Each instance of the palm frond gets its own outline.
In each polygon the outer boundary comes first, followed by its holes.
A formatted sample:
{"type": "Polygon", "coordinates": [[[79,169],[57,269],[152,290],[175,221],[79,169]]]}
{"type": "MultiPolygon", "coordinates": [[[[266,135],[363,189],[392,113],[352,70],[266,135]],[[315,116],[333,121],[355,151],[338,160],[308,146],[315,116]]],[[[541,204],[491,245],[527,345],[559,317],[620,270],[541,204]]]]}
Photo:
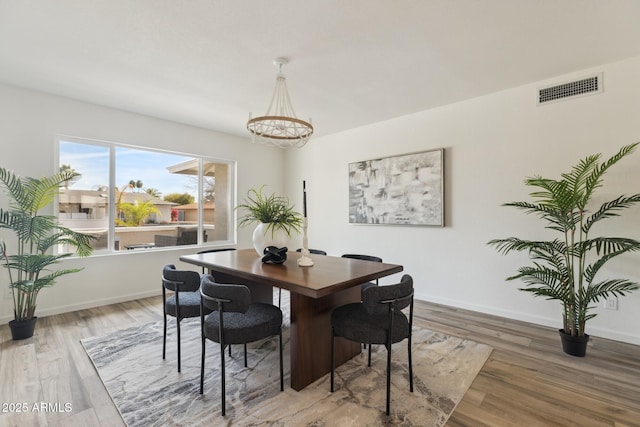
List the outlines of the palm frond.
{"type": "Polygon", "coordinates": [[[537,176],[526,180],[525,185],[542,188],[545,191],[535,191],[529,194],[530,196],[562,215],[570,211],[573,205],[574,197],[566,181],[558,181],[537,176]]]}
{"type": "Polygon", "coordinates": [[[486,244],[490,245],[495,246],[497,251],[503,255],[505,255],[512,251],[520,251],[529,249],[536,243],[534,242],[513,237],[503,239],[493,239],[486,244]]]}
{"type": "Polygon", "coordinates": [[[577,208],[580,210],[584,210],[585,193],[587,185],[594,170],[597,170],[598,166],[598,162],[601,158],[601,154],[596,154],[585,157],[587,158],[579,161],[572,169],[570,173],[565,173],[561,175],[563,179],[567,184],[568,192],[572,195],[570,204],[572,208],[577,208]]]}
{"type": "Polygon", "coordinates": [[[582,242],[582,248],[583,254],[594,249],[597,255],[605,255],[615,253],[620,254],[640,250],[640,242],[633,239],[628,238],[608,237],[603,236],[589,239],[582,242]]]}
{"type": "Polygon", "coordinates": [[[601,186],[602,182],[602,178],[606,171],[620,160],[633,152],[640,143],[639,142],[622,147],[614,156],[613,156],[593,170],[591,174],[587,179],[585,183],[585,189],[581,205],[583,209],[588,203],[595,189],[601,186]]]}
{"type": "Polygon", "coordinates": [[[605,203],[603,203],[599,209],[587,218],[583,226],[583,232],[588,233],[593,225],[597,222],[603,219],[618,216],[620,211],[633,205],[636,203],[640,202],[640,194],[636,194],[631,196],[620,196],[615,199],[605,203]]]}
{"type": "Polygon", "coordinates": [[[56,279],[64,275],[66,275],[79,272],[83,270],[83,268],[76,268],[74,269],[68,269],[56,270],[45,276],[39,277],[37,281],[37,284],[40,288],[54,286],[56,279]]]}
{"type": "Polygon", "coordinates": [[[568,296],[574,291],[566,285],[566,277],[555,270],[538,265],[534,267],[523,267],[518,270],[520,273],[507,279],[510,280],[520,279],[525,283],[527,287],[518,289],[534,294],[534,296],[541,296],[547,299],[553,299],[563,301],[567,301],[568,296]]]}
{"type": "Polygon", "coordinates": [[[11,255],[7,257],[7,265],[11,268],[18,269],[24,272],[30,277],[37,275],[43,270],[54,264],[58,263],[59,260],[71,256],[72,254],[67,253],[63,254],[29,254],[11,255]]]}
{"type": "Polygon", "coordinates": [[[594,279],[597,274],[604,265],[610,260],[616,257],[621,254],[637,250],[640,250],[640,242],[636,242],[630,239],[627,239],[636,244],[631,243],[627,246],[622,247],[616,251],[612,251],[608,252],[596,259],[593,263],[586,266],[584,275],[586,283],[591,283],[594,279]]]}
{"type": "Polygon", "coordinates": [[[93,250],[91,243],[97,239],[97,237],[77,232],[71,229],[63,227],[58,227],[56,233],[51,235],[40,241],[40,251],[43,252],[54,246],[59,244],[68,245],[75,248],[76,253],[80,256],[87,256],[91,254],[93,250]]]}
{"type": "Polygon", "coordinates": [[[22,206],[29,206],[29,200],[25,198],[27,195],[23,187],[22,181],[18,175],[11,171],[4,168],[0,168],[0,182],[2,182],[3,186],[10,197],[10,203],[9,207],[20,210],[22,206]]]}
{"type": "Polygon", "coordinates": [[[23,187],[27,193],[27,197],[31,202],[28,210],[34,215],[43,208],[51,204],[59,193],[61,185],[79,176],[77,172],[65,171],[50,176],[39,178],[35,178],[27,177],[23,178],[23,187]]]}
{"type": "Polygon", "coordinates": [[[487,244],[496,247],[497,251],[503,255],[505,255],[512,251],[528,251],[532,254],[532,258],[541,258],[546,259],[548,255],[550,259],[555,259],[556,254],[564,252],[567,249],[565,243],[557,239],[550,241],[537,241],[525,240],[514,237],[510,237],[508,238],[491,240],[487,244]]]}
{"type": "Polygon", "coordinates": [[[19,239],[29,243],[33,242],[36,247],[39,246],[39,242],[47,237],[52,231],[56,229],[58,225],[58,221],[56,217],[48,215],[27,216],[23,215],[21,219],[24,223],[20,227],[17,233],[19,239]]]}
{"type": "Polygon", "coordinates": [[[624,296],[628,293],[640,289],[639,283],[624,279],[609,279],[586,287],[584,291],[585,292],[584,299],[587,302],[598,302],[602,299],[606,299],[610,296],[624,296]]]}

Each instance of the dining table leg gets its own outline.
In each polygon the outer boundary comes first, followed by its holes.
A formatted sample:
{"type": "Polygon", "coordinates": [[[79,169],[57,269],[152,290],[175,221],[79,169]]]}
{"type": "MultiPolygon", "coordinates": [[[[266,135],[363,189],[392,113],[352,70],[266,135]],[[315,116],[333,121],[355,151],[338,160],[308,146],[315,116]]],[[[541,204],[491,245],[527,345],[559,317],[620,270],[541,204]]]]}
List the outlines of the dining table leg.
{"type": "MultiPolygon", "coordinates": [[[[356,286],[319,298],[314,298],[293,292],[290,293],[290,317],[291,321],[290,332],[290,381],[292,389],[299,391],[330,372],[331,328],[331,313],[333,309],[342,305],[360,301],[361,297],[360,286],[356,286]]],[[[219,283],[241,283],[249,287],[253,302],[264,302],[273,303],[273,287],[260,283],[253,283],[247,280],[240,280],[232,275],[214,272],[214,279],[219,283]]],[[[337,336],[335,343],[335,366],[339,366],[360,353],[361,349],[361,344],[337,336]]]]}
{"type": "MultiPolygon", "coordinates": [[[[290,297],[291,333],[290,351],[291,367],[291,387],[298,391],[330,372],[331,326],[331,313],[334,308],[348,303],[360,301],[360,287],[356,286],[321,298],[313,298],[292,292],[290,297]]],[[[361,344],[341,338],[336,338],[335,347],[335,359],[337,367],[361,352],[361,344]]]]}

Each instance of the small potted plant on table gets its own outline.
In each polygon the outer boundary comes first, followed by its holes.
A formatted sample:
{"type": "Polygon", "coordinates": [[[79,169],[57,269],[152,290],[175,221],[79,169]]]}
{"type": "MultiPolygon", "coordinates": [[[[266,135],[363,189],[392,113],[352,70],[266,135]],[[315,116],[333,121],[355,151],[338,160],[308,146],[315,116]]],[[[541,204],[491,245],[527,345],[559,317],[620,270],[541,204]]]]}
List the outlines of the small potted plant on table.
{"type": "Polygon", "coordinates": [[[287,237],[291,237],[293,232],[300,233],[303,220],[302,216],[292,208],[288,199],[274,194],[268,195],[263,194],[264,185],[257,190],[253,189],[249,190],[243,204],[238,205],[236,209],[243,209],[247,212],[240,220],[239,225],[240,227],[252,224],[258,224],[253,234],[253,245],[259,255],[263,255],[264,248],[271,246],[281,247],[285,246],[287,237]]]}

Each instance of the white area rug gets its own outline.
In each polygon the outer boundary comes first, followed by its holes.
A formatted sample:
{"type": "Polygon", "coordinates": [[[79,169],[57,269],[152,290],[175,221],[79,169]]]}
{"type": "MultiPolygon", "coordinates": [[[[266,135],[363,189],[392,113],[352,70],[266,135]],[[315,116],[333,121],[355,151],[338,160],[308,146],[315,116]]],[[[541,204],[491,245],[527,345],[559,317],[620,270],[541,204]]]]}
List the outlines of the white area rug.
{"type": "Polygon", "coordinates": [[[162,360],[162,321],[116,332],[106,336],[84,339],[82,343],[114,402],[128,426],[324,426],[382,426],[386,425],[419,426],[442,426],[460,401],[493,350],[489,346],[414,327],[413,334],[414,392],[409,393],[406,340],[393,346],[392,363],[391,416],[385,415],[386,351],[383,346],[373,346],[372,368],[367,367],[366,351],[336,369],[336,392],[330,393],[328,374],[298,393],[288,386],[289,342],[288,318],[283,331],[284,347],[285,391],[280,393],[277,342],[277,337],[249,345],[248,368],[244,368],[242,346],[234,346],[232,358],[226,357],[226,418],[220,415],[219,345],[207,340],[204,396],[199,394],[200,362],[200,319],[186,319],[181,323],[182,341],[182,373],[177,373],[176,354],[175,319],[170,317],[166,360],[162,360]]]}

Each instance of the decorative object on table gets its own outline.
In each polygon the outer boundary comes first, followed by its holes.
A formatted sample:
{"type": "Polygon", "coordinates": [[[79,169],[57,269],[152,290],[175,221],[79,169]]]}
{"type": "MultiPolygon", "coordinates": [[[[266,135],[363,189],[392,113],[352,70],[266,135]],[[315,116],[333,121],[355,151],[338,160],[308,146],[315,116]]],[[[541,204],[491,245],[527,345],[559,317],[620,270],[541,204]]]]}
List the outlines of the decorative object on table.
{"type": "Polygon", "coordinates": [[[8,272],[14,310],[14,320],[9,322],[13,340],[25,339],[33,336],[37,318],[35,314],[39,292],[45,287],[51,287],[60,276],[80,271],[82,269],[68,269],[52,270],[53,266],[59,263],[61,259],[69,257],[73,253],[52,253],[53,248],[63,244],[67,247],[74,247],[78,256],[88,256],[92,253],[91,241],[95,238],[60,226],[55,216],[39,214],[41,210],[50,206],[64,184],[78,177],[77,173],[70,171],[63,171],[50,176],[41,178],[21,177],[6,169],[0,167],[0,182],[10,200],[7,210],[0,208],[0,228],[11,230],[15,233],[16,243],[14,254],[9,254],[7,242],[0,241],[0,255],[8,272]]]}
{"type": "Polygon", "coordinates": [[[287,237],[291,237],[293,232],[300,233],[301,226],[303,222],[299,213],[295,211],[286,198],[274,194],[268,195],[263,194],[264,185],[257,190],[253,189],[249,190],[245,199],[244,204],[238,205],[236,209],[243,209],[247,212],[240,220],[239,225],[240,227],[252,224],[257,224],[253,234],[253,245],[258,255],[262,257],[264,253],[264,249],[269,246],[281,247],[286,246],[287,237]]]}
{"type": "Polygon", "coordinates": [[[349,223],[360,224],[382,224],[436,226],[444,226],[444,149],[432,150],[351,163],[348,165],[349,179],[349,223]]]}
{"type": "Polygon", "coordinates": [[[288,248],[286,247],[279,248],[274,246],[270,246],[264,249],[264,255],[262,258],[262,263],[275,264],[281,264],[285,262],[287,258],[287,254],[288,248]]]}
{"type": "Polygon", "coordinates": [[[303,246],[301,252],[301,257],[297,260],[297,264],[302,267],[308,267],[314,265],[313,261],[310,256],[310,252],[308,248],[308,237],[307,233],[308,225],[307,208],[307,204],[306,181],[303,181],[303,227],[302,225],[303,233],[303,246]]]}
{"type": "Polygon", "coordinates": [[[585,329],[587,321],[597,315],[590,312],[595,303],[612,296],[622,296],[639,288],[638,283],[625,279],[608,278],[596,281],[596,275],[608,261],[621,254],[640,250],[640,242],[626,237],[591,236],[590,232],[593,226],[601,220],[619,216],[621,210],[640,202],[640,194],[621,196],[604,203],[595,211],[590,210],[590,202],[596,189],[602,186],[603,177],[607,170],[634,150],[640,142],[620,148],[619,152],[604,162],[600,163],[601,154],[590,155],[573,167],[571,172],[562,174],[562,178],[557,180],[536,176],[525,180],[525,185],[537,188],[530,195],[535,202],[513,202],[502,205],[514,207],[536,215],[547,223],[546,228],[560,233],[560,238],[548,241],[530,241],[515,237],[491,240],[488,244],[496,247],[503,255],[513,251],[527,251],[534,265],[519,268],[518,273],[506,280],[522,279],[527,287],[519,289],[534,295],[560,301],[563,308],[563,328],[559,330],[565,353],[584,357],[588,339],[585,329]]]}
{"type": "Polygon", "coordinates": [[[270,104],[264,116],[252,118],[251,113],[247,125],[247,130],[251,133],[252,141],[257,141],[263,144],[283,148],[295,147],[302,148],[313,134],[313,127],[310,123],[297,118],[293,109],[286,85],[286,79],[282,69],[289,62],[289,58],[276,58],[273,63],[278,69],[276,84],[270,104]]]}

